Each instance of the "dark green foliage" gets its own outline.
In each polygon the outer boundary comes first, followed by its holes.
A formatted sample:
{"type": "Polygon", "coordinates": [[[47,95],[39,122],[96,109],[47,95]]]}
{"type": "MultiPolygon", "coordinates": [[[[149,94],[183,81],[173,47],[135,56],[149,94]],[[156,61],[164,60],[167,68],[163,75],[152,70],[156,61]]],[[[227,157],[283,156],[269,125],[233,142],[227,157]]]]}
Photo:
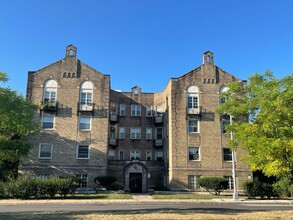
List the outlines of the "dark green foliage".
{"type": "Polygon", "coordinates": [[[258,181],[253,181],[252,180],[245,182],[243,185],[244,192],[248,197],[249,198],[254,198],[259,197],[262,199],[266,198],[265,197],[269,199],[273,197],[278,197],[278,194],[274,188],[272,184],[262,182],[258,181]]]}
{"type": "Polygon", "coordinates": [[[108,189],[110,185],[111,186],[114,183],[116,182],[116,177],[112,176],[105,175],[107,176],[97,176],[94,180],[95,183],[99,185],[108,189]]]}
{"type": "Polygon", "coordinates": [[[219,194],[225,189],[227,189],[228,185],[228,179],[221,177],[203,177],[199,179],[199,185],[207,190],[209,193],[217,195],[221,195],[219,194]]]}
{"type": "Polygon", "coordinates": [[[115,182],[110,185],[109,185],[107,189],[110,190],[116,191],[121,190],[123,190],[124,187],[122,183],[120,182],[116,182],[118,181],[115,182]]]}
{"type": "Polygon", "coordinates": [[[68,194],[72,194],[75,192],[78,182],[75,178],[62,178],[55,176],[49,178],[44,180],[39,178],[26,176],[21,176],[16,179],[0,184],[1,189],[0,192],[4,197],[11,198],[18,198],[22,199],[35,198],[54,198],[58,193],[65,198],[68,194]]]}
{"type": "Polygon", "coordinates": [[[286,177],[279,180],[275,183],[273,185],[274,189],[280,196],[285,197],[293,197],[293,183],[291,179],[291,178],[286,177]]]}

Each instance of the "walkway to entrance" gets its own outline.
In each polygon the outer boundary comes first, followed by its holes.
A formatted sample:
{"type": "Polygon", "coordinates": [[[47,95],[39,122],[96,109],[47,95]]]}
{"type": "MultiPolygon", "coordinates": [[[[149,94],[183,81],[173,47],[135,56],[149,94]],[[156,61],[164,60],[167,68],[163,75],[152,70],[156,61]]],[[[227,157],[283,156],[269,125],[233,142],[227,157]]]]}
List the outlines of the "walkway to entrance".
{"type": "Polygon", "coordinates": [[[132,198],[137,201],[151,201],[154,199],[148,194],[132,194],[132,198]]]}

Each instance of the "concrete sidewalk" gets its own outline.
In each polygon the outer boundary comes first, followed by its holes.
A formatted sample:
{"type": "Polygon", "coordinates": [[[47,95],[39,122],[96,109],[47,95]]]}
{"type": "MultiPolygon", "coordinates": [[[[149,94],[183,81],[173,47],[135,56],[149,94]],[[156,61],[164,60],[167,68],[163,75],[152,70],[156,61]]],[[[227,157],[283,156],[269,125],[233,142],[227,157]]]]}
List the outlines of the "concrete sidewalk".
{"type": "Polygon", "coordinates": [[[154,199],[148,194],[132,194],[132,199],[50,199],[30,200],[6,199],[0,200],[0,205],[17,204],[44,204],[48,203],[52,204],[56,203],[63,204],[74,204],[93,203],[97,204],[120,203],[176,203],[198,203],[203,204],[207,203],[211,204],[223,203],[246,204],[251,204],[274,205],[272,204],[279,205],[292,205],[293,210],[293,200],[278,200],[274,199],[270,200],[264,200],[242,199],[237,200],[229,199],[203,199],[199,200],[195,199],[154,199]]]}

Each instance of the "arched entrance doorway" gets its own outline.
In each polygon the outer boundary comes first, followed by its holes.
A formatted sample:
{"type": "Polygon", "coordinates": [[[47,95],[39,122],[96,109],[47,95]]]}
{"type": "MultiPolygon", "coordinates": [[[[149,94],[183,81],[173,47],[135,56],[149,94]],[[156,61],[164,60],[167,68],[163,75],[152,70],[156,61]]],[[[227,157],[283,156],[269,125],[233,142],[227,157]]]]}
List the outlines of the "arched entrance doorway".
{"type": "Polygon", "coordinates": [[[139,162],[131,162],[125,166],[125,190],[134,193],[142,193],[147,192],[147,168],[143,163],[139,162]]]}

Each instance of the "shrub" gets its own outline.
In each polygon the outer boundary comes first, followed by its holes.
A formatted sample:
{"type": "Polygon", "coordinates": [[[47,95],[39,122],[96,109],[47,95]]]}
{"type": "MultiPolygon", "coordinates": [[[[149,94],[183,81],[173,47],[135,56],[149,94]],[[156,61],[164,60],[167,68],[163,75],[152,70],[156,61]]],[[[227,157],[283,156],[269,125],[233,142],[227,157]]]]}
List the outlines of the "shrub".
{"type": "Polygon", "coordinates": [[[108,185],[108,190],[118,191],[119,190],[123,190],[124,188],[123,184],[121,182],[117,182],[117,181],[113,183],[109,186],[108,185]]]}
{"type": "Polygon", "coordinates": [[[97,176],[94,180],[95,184],[102,185],[100,186],[104,187],[108,189],[115,181],[116,183],[116,177],[112,176],[105,175],[107,176],[97,176]]]}
{"type": "Polygon", "coordinates": [[[209,193],[217,195],[221,195],[220,194],[225,188],[226,190],[228,185],[228,181],[226,178],[220,177],[203,177],[199,179],[199,185],[207,190],[209,193]]]}
{"type": "Polygon", "coordinates": [[[36,182],[31,178],[28,176],[21,176],[14,180],[10,180],[10,181],[3,184],[3,189],[5,197],[19,198],[23,199],[27,199],[33,195],[34,195],[35,191],[36,182]]]}
{"type": "Polygon", "coordinates": [[[249,197],[247,198],[254,198],[259,197],[262,199],[266,197],[269,199],[272,197],[277,197],[278,195],[278,194],[274,189],[273,185],[271,184],[258,181],[254,181],[250,180],[243,184],[244,193],[249,197]]]}
{"type": "Polygon", "coordinates": [[[291,187],[292,189],[293,185],[290,178],[283,178],[281,179],[275,183],[273,185],[274,190],[281,196],[284,197],[288,197],[292,195],[292,193],[290,189],[291,187]]]}
{"type": "Polygon", "coordinates": [[[71,194],[71,195],[75,193],[77,187],[80,182],[80,179],[73,177],[68,177],[64,178],[60,178],[59,187],[59,194],[63,197],[67,197],[67,195],[71,194]]]}
{"type": "Polygon", "coordinates": [[[18,179],[10,181],[5,183],[1,183],[1,189],[3,193],[3,196],[8,197],[16,198],[27,199],[31,197],[38,198],[46,198],[48,197],[53,198],[56,194],[60,194],[61,196],[65,197],[69,194],[73,194],[75,192],[78,182],[77,178],[62,178],[55,176],[49,178],[44,180],[40,179],[40,178],[24,176],[20,176],[18,179]]]}

